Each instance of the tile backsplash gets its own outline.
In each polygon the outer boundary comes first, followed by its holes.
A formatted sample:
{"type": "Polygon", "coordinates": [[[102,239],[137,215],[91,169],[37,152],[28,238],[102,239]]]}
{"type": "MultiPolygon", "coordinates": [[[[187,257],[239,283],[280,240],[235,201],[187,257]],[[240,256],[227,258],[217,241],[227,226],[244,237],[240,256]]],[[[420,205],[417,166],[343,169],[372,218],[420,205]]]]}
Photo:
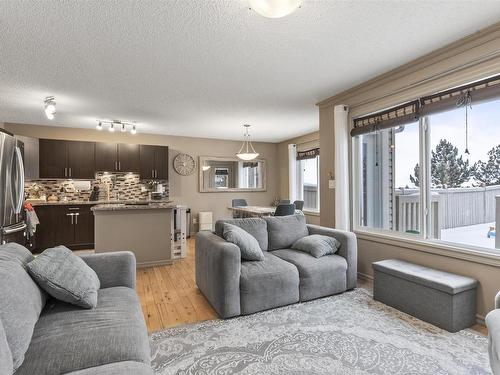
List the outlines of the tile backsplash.
{"type": "MultiPolygon", "coordinates": [[[[92,188],[99,185],[99,200],[115,199],[124,200],[139,200],[148,199],[149,195],[150,187],[145,181],[141,181],[139,174],[131,173],[108,173],[100,172],[96,174],[95,180],[90,180],[91,190],[79,191],[75,188],[75,184],[73,180],[51,180],[47,179],[34,181],[25,182],[25,191],[29,197],[35,198],[44,195],[48,197],[54,194],[61,200],[65,198],[69,201],[89,200],[92,188]],[[109,196],[107,194],[109,188],[109,196]]],[[[167,181],[162,181],[165,191],[165,196],[168,197],[169,193],[169,187],[167,181]]]]}

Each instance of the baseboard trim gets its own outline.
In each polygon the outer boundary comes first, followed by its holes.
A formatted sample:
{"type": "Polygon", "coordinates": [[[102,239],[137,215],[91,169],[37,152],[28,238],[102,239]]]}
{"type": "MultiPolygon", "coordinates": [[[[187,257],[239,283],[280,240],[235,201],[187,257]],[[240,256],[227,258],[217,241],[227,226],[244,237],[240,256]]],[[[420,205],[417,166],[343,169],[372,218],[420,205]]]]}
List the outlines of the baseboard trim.
{"type": "Polygon", "coordinates": [[[485,326],[485,317],[479,314],[476,314],[476,322],[477,324],[485,326]]]}
{"type": "Polygon", "coordinates": [[[358,277],[359,278],[366,281],[373,281],[373,276],[359,272],[357,273],[358,277]]]}
{"type": "Polygon", "coordinates": [[[171,260],[166,260],[162,261],[157,261],[145,262],[137,263],[136,266],[138,268],[143,268],[155,266],[168,265],[173,263],[173,261],[171,260]]]}

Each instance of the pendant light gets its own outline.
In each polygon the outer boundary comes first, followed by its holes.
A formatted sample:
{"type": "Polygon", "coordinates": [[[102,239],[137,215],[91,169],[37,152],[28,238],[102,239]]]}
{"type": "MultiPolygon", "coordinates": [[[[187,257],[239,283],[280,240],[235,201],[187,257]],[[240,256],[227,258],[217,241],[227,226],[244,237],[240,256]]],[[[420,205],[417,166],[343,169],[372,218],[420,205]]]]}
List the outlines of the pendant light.
{"type": "Polygon", "coordinates": [[[248,129],[249,129],[250,125],[246,124],[244,124],[245,131],[244,136],[244,140],[242,145],[240,149],[236,155],[239,159],[247,161],[252,160],[258,157],[260,155],[255,150],[250,140],[250,137],[248,129]]]}
{"type": "Polygon", "coordinates": [[[288,15],[292,13],[301,6],[302,0],[249,0],[250,9],[267,18],[280,18],[288,15]]]}

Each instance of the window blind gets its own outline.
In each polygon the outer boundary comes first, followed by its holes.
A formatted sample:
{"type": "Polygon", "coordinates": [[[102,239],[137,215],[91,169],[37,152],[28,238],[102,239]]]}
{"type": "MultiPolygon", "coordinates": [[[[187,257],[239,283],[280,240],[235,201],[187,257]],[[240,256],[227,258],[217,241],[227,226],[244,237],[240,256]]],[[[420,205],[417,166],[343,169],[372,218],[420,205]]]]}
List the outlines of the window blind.
{"type": "Polygon", "coordinates": [[[389,109],[354,119],[354,126],[351,132],[351,136],[356,136],[395,127],[419,120],[421,116],[442,112],[466,105],[467,104],[473,105],[479,103],[500,98],[500,74],[486,79],[443,91],[408,102],[389,109]]]}
{"type": "Polygon", "coordinates": [[[312,159],[317,157],[320,153],[320,149],[319,148],[315,148],[313,149],[312,149],[304,151],[298,151],[297,154],[296,160],[312,159]]]}
{"type": "Polygon", "coordinates": [[[354,127],[351,131],[351,136],[355,136],[395,127],[415,121],[418,121],[419,117],[419,101],[415,100],[383,111],[354,119],[354,127]]]}
{"type": "Polygon", "coordinates": [[[447,111],[464,105],[466,101],[464,100],[465,94],[469,96],[471,105],[482,102],[495,99],[500,97],[500,75],[494,77],[448,90],[424,97],[420,99],[420,115],[425,115],[447,111]]]}

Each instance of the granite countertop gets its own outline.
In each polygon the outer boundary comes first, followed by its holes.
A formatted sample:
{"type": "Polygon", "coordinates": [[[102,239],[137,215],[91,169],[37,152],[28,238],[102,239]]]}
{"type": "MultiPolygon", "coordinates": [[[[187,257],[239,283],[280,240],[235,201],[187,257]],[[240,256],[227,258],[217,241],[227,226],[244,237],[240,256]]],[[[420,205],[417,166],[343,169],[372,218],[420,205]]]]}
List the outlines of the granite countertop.
{"type": "Polygon", "coordinates": [[[118,204],[100,204],[95,206],[90,209],[93,211],[112,211],[135,210],[165,209],[182,208],[187,208],[187,206],[181,205],[171,202],[150,202],[147,204],[135,204],[128,202],[125,205],[124,203],[118,204]]]}
{"type": "Polygon", "coordinates": [[[146,203],[152,203],[156,204],[165,203],[169,203],[172,201],[154,200],[106,200],[90,201],[86,200],[60,201],[50,202],[52,201],[37,201],[29,202],[29,198],[27,201],[33,206],[37,206],[60,205],[102,205],[106,204],[113,205],[137,203],[137,204],[146,203]]]}

